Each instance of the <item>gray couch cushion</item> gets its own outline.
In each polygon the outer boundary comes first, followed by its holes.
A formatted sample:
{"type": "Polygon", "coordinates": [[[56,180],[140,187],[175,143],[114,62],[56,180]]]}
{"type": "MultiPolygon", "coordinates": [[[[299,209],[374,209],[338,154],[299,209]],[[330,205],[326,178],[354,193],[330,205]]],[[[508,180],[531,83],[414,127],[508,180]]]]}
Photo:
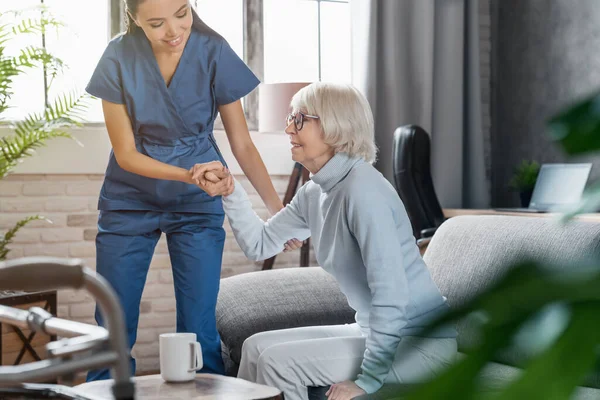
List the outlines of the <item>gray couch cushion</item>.
{"type": "MultiPolygon", "coordinates": [[[[512,263],[529,257],[548,262],[559,268],[571,265],[574,260],[582,259],[584,255],[598,259],[600,252],[600,223],[593,222],[573,221],[563,226],[551,217],[478,216],[462,216],[449,219],[438,229],[428,247],[424,258],[433,276],[443,295],[447,297],[450,307],[460,306],[503,275],[512,263]]],[[[531,354],[525,349],[513,348],[496,356],[495,361],[514,366],[523,366],[531,354]]],[[[468,351],[476,339],[471,320],[465,320],[458,323],[458,336],[459,350],[468,351]]],[[[592,376],[586,384],[600,388],[600,376],[592,376]]]]}
{"type": "MultiPolygon", "coordinates": [[[[242,345],[245,339],[258,332],[295,327],[354,323],[354,312],[349,306],[336,281],[320,267],[305,267],[253,272],[222,279],[216,312],[217,326],[226,350],[227,360],[239,366],[242,345]]],[[[234,374],[235,370],[230,366],[227,373],[234,374]]]]}

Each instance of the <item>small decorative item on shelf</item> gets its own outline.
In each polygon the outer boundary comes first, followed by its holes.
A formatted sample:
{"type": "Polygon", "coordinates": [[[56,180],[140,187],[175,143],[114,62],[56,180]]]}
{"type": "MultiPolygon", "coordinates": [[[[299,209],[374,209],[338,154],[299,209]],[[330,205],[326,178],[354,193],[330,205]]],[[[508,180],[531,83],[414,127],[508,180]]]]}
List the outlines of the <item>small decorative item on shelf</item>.
{"type": "Polygon", "coordinates": [[[535,161],[531,161],[523,160],[519,166],[515,170],[512,178],[509,183],[510,188],[519,192],[521,204],[522,207],[528,207],[540,169],[540,164],[535,161]]]}

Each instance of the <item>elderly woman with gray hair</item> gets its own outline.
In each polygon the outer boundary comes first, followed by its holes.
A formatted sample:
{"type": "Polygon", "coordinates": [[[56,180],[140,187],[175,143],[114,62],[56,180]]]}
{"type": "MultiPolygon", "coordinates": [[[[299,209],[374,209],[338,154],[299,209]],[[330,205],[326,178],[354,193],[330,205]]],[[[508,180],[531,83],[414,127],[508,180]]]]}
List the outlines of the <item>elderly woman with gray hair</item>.
{"type": "MultiPolygon", "coordinates": [[[[336,326],[316,326],[264,332],[253,335],[244,342],[238,377],[278,388],[284,392],[286,400],[307,399],[307,386],[331,386],[327,393],[329,400],[342,400],[377,391],[384,383],[417,383],[451,363],[456,355],[456,332],[453,327],[442,328],[426,338],[417,337],[428,321],[446,310],[447,306],[420,255],[405,208],[393,187],[371,164],[375,160],[374,125],[371,109],[363,95],[352,86],[323,83],[314,83],[300,90],[293,98],[286,132],[290,137],[292,158],[312,172],[312,179],[302,187],[286,207],[265,222],[257,216],[244,189],[229,176],[229,195],[224,198],[224,207],[237,241],[247,256],[254,260],[266,259],[282,251],[289,239],[311,237],[318,263],[337,280],[350,305],[356,312],[356,323],[336,326]]],[[[194,179],[206,180],[205,174],[219,165],[194,166],[194,179]]]]}

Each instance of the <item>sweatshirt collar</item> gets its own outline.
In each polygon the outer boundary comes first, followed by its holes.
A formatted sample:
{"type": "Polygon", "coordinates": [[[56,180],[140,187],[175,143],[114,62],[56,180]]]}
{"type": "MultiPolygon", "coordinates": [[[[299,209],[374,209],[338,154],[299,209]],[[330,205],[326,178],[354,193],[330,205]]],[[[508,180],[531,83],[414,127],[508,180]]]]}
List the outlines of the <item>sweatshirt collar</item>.
{"type": "Polygon", "coordinates": [[[334,155],[318,172],[311,177],[312,181],[319,185],[324,192],[328,192],[338,183],[345,178],[348,173],[353,169],[355,165],[364,163],[363,158],[351,157],[346,153],[339,152],[334,155]]]}

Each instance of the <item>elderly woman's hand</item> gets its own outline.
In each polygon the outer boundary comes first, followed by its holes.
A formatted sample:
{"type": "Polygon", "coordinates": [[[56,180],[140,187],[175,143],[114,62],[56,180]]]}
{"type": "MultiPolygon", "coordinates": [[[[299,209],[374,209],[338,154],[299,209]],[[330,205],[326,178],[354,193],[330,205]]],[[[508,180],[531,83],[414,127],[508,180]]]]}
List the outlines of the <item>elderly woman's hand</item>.
{"type": "Polygon", "coordinates": [[[234,183],[232,175],[229,172],[219,161],[214,161],[208,163],[198,164],[194,165],[189,171],[193,182],[212,197],[219,196],[227,196],[234,192],[234,183]]]}
{"type": "Polygon", "coordinates": [[[284,245],[284,252],[287,252],[295,250],[299,248],[303,245],[303,242],[299,240],[294,238],[287,241],[284,245]]]}
{"type": "Polygon", "coordinates": [[[332,385],[326,394],[328,400],[350,400],[358,396],[366,394],[364,390],[358,386],[353,382],[348,380],[343,382],[332,385]]]}

